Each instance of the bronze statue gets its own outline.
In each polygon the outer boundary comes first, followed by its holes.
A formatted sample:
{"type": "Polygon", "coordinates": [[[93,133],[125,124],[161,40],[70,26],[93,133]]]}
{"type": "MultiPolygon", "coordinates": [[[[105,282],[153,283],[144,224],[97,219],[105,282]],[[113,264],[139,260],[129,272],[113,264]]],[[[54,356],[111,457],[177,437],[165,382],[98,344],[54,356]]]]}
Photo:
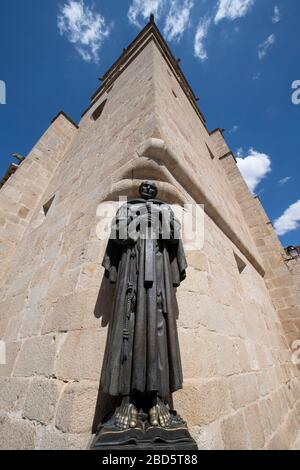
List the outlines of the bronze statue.
{"type": "Polygon", "coordinates": [[[113,316],[110,323],[101,377],[101,390],[109,395],[122,397],[121,405],[115,412],[110,421],[110,426],[123,431],[136,429],[142,412],[146,417],[148,427],[166,429],[185,424],[177,414],[169,408],[169,399],[172,393],[182,388],[183,378],[176,322],[178,315],[178,307],[176,297],[176,289],[185,278],[187,265],[180,234],[180,226],[170,206],[156,198],[158,190],[154,183],[146,181],[141,184],[139,191],[141,198],[130,200],[119,209],[112,224],[112,230],[103,262],[106,277],[116,285],[113,316]]]}

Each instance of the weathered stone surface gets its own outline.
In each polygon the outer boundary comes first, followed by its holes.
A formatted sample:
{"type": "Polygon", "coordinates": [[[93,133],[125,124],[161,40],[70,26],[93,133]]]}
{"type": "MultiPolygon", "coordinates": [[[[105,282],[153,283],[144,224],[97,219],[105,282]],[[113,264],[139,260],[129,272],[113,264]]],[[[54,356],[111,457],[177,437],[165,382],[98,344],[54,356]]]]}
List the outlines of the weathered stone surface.
{"type": "Polygon", "coordinates": [[[178,204],[207,201],[204,218],[204,247],[187,253],[189,267],[186,280],[178,290],[179,315],[178,322],[185,386],[174,398],[176,408],[187,421],[200,448],[285,448],[297,441],[296,424],[300,425],[299,370],[291,362],[290,344],[300,337],[300,319],[299,262],[284,261],[285,254],[258,199],[249,192],[220,130],[209,133],[175,76],[177,72],[166,61],[154,42],[149,42],[134,59],[123,68],[110,92],[102,94],[81,120],[79,130],[62,114],[55,120],[27,157],[15,174],[0,191],[0,335],[7,343],[8,364],[0,367],[0,376],[6,378],[0,391],[0,404],[10,416],[3,418],[1,445],[11,448],[86,448],[93,420],[107,329],[100,330],[100,324],[106,327],[111,317],[113,289],[101,286],[103,273],[101,264],[106,242],[97,232],[98,222],[103,222],[97,210],[98,204],[111,200],[116,211],[118,194],[135,198],[140,178],[158,180],[161,197],[178,204]],[[92,121],[91,115],[102,100],[108,98],[102,117],[92,121]],[[245,261],[247,267],[241,274],[238,269],[235,255],[245,261]],[[148,138],[160,139],[161,147],[147,146],[148,138]],[[256,269],[260,257],[266,272],[265,279],[256,269]],[[46,216],[43,208],[54,196],[54,200],[46,216]],[[26,397],[27,379],[32,382],[26,397]],[[60,381],[68,381],[60,390],[60,381]],[[141,147],[147,155],[141,155],[141,147]]]}
{"type": "Polygon", "coordinates": [[[233,406],[236,410],[240,408],[255,401],[258,397],[257,383],[255,374],[241,374],[243,375],[234,376],[229,379],[229,386],[231,393],[231,398],[233,406]]]}
{"type": "Polygon", "coordinates": [[[0,410],[15,412],[19,411],[24,405],[26,393],[29,385],[29,379],[9,378],[0,378],[0,410]]]}
{"type": "Polygon", "coordinates": [[[38,375],[50,376],[53,374],[54,362],[59,340],[59,337],[54,335],[46,335],[38,337],[25,340],[19,353],[14,371],[14,376],[27,377],[38,375]]]}
{"type": "Polygon", "coordinates": [[[39,422],[43,424],[47,424],[51,422],[54,416],[57,403],[62,385],[58,380],[38,379],[33,379],[29,388],[24,406],[23,417],[39,422]]]}
{"type": "Polygon", "coordinates": [[[268,441],[274,433],[275,432],[278,425],[278,421],[276,419],[276,410],[274,414],[274,410],[272,405],[272,401],[271,397],[266,399],[260,400],[258,404],[260,411],[260,416],[263,429],[264,430],[265,440],[268,441]]]}
{"type": "Polygon", "coordinates": [[[300,450],[300,434],[298,434],[298,436],[294,443],[293,443],[291,451],[292,450],[300,450]]]}
{"type": "Polygon", "coordinates": [[[65,336],[64,341],[61,346],[59,355],[55,367],[55,375],[59,378],[65,380],[99,380],[102,363],[106,340],[106,330],[102,329],[103,330],[87,330],[70,332],[65,336]]]}
{"type": "Polygon", "coordinates": [[[206,272],[202,272],[196,269],[190,268],[187,273],[187,277],[186,280],[187,281],[182,284],[181,291],[187,290],[189,292],[194,292],[198,294],[206,294],[208,291],[208,276],[206,272]]]}
{"type": "Polygon", "coordinates": [[[192,333],[184,329],[180,329],[179,333],[179,337],[183,370],[184,376],[187,379],[198,378],[215,377],[217,374],[217,346],[218,336],[215,334],[204,329],[202,329],[192,333]]]}
{"type": "Polygon", "coordinates": [[[21,342],[14,342],[10,343],[6,343],[5,348],[6,346],[6,364],[0,364],[0,377],[8,377],[11,375],[16,359],[21,347],[21,342]]]}
{"type": "Polygon", "coordinates": [[[98,292],[96,291],[87,290],[79,293],[75,293],[65,296],[59,298],[59,300],[51,305],[47,311],[46,314],[42,329],[42,333],[65,331],[83,329],[81,328],[88,327],[99,326],[99,321],[94,316],[94,311],[97,299],[98,292]]]}
{"type": "Polygon", "coordinates": [[[264,448],[265,440],[264,433],[260,418],[260,411],[258,405],[255,403],[245,408],[244,412],[246,425],[248,432],[249,437],[251,444],[251,449],[256,450],[264,448]]]}
{"type": "Polygon", "coordinates": [[[77,434],[90,432],[92,428],[98,391],[98,384],[94,382],[89,382],[83,381],[80,383],[74,383],[66,386],[60,399],[57,411],[55,424],[58,429],[64,432],[77,434]]]}
{"type": "Polygon", "coordinates": [[[36,431],[35,426],[31,423],[27,421],[20,419],[13,418],[0,414],[0,449],[5,450],[35,450],[35,437],[36,431]]]}
{"type": "Polygon", "coordinates": [[[221,423],[218,421],[210,424],[206,426],[200,427],[199,434],[195,437],[199,450],[224,450],[224,444],[222,439],[221,428],[221,423]]]}
{"type": "Polygon", "coordinates": [[[207,255],[203,252],[197,251],[191,251],[187,253],[187,259],[189,266],[201,271],[208,272],[209,270],[209,264],[207,255]]]}
{"type": "Polygon", "coordinates": [[[53,427],[45,427],[43,426],[37,430],[37,442],[36,449],[39,450],[88,450],[91,439],[91,434],[86,434],[80,435],[63,433],[59,431],[53,427]]]}
{"type": "Polygon", "coordinates": [[[42,303],[35,303],[35,304],[28,302],[25,309],[21,327],[20,332],[20,337],[23,338],[39,335],[41,332],[42,323],[43,323],[46,305],[42,303]]]}
{"type": "Polygon", "coordinates": [[[175,408],[191,426],[195,425],[199,426],[211,423],[223,415],[229,413],[231,406],[229,391],[224,380],[220,379],[212,379],[200,382],[195,380],[189,380],[185,382],[183,390],[181,390],[175,394],[174,399],[175,408]],[[194,406],[190,406],[192,402],[194,406]]]}
{"type": "Polygon", "coordinates": [[[251,447],[248,441],[248,435],[244,419],[243,412],[241,411],[223,420],[222,425],[221,424],[222,436],[225,450],[246,450],[251,448],[251,447]]]}

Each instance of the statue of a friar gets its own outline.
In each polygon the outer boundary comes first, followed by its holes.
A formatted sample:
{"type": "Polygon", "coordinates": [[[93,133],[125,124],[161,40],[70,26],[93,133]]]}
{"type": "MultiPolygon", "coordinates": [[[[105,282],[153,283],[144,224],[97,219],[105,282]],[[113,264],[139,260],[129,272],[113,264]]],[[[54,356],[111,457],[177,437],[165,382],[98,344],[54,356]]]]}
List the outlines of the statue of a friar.
{"type": "Polygon", "coordinates": [[[176,321],[178,316],[178,307],[176,297],[176,289],[185,278],[187,265],[180,234],[180,226],[170,206],[157,199],[157,187],[153,182],[145,181],[139,186],[140,198],[128,201],[118,211],[113,221],[111,234],[103,262],[106,276],[112,283],[116,284],[113,315],[110,324],[102,371],[101,382],[102,391],[110,395],[122,397],[121,404],[113,416],[113,424],[120,430],[136,428],[140,411],[147,415],[150,426],[167,429],[175,419],[179,423],[181,418],[170,410],[168,399],[172,393],[182,388],[183,379],[176,321]]]}

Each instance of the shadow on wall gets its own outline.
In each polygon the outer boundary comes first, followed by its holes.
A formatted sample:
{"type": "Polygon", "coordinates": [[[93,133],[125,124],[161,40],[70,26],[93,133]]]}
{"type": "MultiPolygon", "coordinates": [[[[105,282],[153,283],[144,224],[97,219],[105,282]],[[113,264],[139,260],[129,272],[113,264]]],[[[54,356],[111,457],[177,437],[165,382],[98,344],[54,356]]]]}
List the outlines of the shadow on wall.
{"type": "MultiPolygon", "coordinates": [[[[115,285],[111,284],[107,278],[103,276],[101,285],[94,311],[95,318],[102,319],[101,324],[102,327],[108,327],[108,332],[111,324],[113,314],[114,302],[110,301],[114,299],[115,285]]],[[[106,421],[120,403],[120,397],[111,397],[110,395],[104,394],[101,390],[100,382],[98,392],[92,429],[94,435],[97,431],[97,427],[104,421],[106,421]]]]}

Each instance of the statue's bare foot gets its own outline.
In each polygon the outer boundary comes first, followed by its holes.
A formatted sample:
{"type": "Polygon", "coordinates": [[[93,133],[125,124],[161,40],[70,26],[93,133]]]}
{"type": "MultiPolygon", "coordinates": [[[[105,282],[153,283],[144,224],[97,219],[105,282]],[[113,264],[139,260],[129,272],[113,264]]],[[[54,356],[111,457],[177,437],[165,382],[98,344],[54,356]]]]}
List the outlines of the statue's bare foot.
{"type": "Polygon", "coordinates": [[[160,400],[158,400],[158,403],[149,410],[149,421],[151,425],[155,427],[160,426],[164,428],[168,426],[170,424],[171,420],[171,415],[169,410],[167,406],[160,400]]]}
{"type": "Polygon", "coordinates": [[[132,404],[128,403],[122,403],[120,407],[116,410],[115,417],[115,424],[118,429],[125,430],[130,428],[134,428],[137,426],[138,418],[138,411],[136,407],[132,404]]]}

